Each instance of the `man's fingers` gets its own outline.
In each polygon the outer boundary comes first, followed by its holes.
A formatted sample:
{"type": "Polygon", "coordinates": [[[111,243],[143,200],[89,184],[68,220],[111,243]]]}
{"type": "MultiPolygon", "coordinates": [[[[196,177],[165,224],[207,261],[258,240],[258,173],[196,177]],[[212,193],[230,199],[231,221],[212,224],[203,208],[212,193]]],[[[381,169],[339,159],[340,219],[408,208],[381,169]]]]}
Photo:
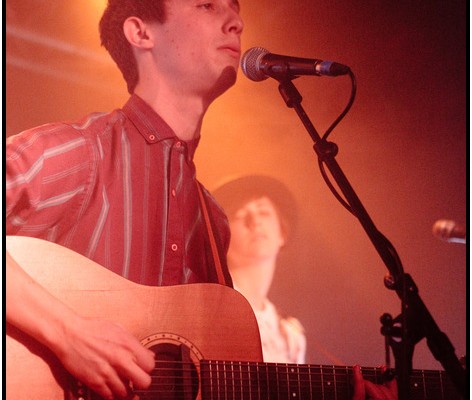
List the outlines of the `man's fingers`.
{"type": "Polygon", "coordinates": [[[355,365],[353,368],[353,376],[354,380],[353,384],[354,388],[354,394],[352,400],[365,400],[365,385],[363,377],[359,365],[355,365]]]}
{"type": "Polygon", "coordinates": [[[387,383],[382,385],[378,385],[366,380],[365,383],[365,390],[369,397],[374,399],[389,400],[397,400],[396,382],[395,380],[387,382],[387,383]]]}

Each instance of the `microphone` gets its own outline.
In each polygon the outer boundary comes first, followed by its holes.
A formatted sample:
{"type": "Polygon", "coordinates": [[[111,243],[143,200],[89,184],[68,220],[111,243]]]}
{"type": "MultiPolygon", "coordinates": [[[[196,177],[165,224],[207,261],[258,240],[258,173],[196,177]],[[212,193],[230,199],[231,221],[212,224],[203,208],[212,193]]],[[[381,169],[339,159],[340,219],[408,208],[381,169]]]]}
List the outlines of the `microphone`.
{"type": "Polygon", "coordinates": [[[432,231],[435,236],[444,241],[449,242],[461,243],[466,244],[466,230],[465,226],[458,224],[452,220],[441,219],[436,221],[433,226],[432,231]]]}
{"type": "Polygon", "coordinates": [[[271,77],[276,79],[293,78],[302,75],[333,76],[346,75],[350,70],[348,66],[334,62],[315,59],[303,58],[279,55],[270,53],[265,49],[261,47],[253,47],[245,52],[241,59],[241,68],[246,77],[254,81],[261,81],[271,77]]]}

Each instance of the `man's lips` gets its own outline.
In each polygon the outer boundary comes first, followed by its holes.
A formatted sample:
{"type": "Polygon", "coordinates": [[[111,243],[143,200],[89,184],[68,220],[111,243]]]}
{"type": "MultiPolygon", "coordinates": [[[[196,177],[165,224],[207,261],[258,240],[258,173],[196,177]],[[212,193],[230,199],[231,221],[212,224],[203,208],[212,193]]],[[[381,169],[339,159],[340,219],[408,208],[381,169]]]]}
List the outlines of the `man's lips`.
{"type": "Polygon", "coordinates": [[[255,233],[251,235],[252,240],[256,241],[260,240],[264,240],[267,239],[267,235],[262,233],[255,233]]]}
{"type": "Polygon", "coordinates": [[[220,49],[226,51],[236,58],[240,58],[241,52],[241,50],[239,46],[235,45],[223,45],[225,46],[221,46],[220,49]]]}

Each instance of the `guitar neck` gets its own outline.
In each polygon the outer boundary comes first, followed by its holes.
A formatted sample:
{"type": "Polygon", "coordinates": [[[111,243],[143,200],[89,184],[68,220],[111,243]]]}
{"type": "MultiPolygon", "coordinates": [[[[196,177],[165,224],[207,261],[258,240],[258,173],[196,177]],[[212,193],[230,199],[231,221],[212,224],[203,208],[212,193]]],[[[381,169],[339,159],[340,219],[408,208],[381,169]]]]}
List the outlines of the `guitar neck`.
{"type": "MultiPolygon", "coordinates": [[[[200,364],[201,372],[202,399],[275,399],[279,400],[308,399],[351,399],[353,394],[352,382],[353,376],[353,370],[349,367],[267,363],[212,361],[203,360],[200,364]]],[[[461,398],[456,392],[454,387],[443,371],[418,370],[412,372],[410,390],[411,400],[422,399],[443,399],[452,400],[461,398]]],[[[385,381],[385,375],[380,368],[362,368],[363,377],[375,383],[381,383],[385,381]]]]}

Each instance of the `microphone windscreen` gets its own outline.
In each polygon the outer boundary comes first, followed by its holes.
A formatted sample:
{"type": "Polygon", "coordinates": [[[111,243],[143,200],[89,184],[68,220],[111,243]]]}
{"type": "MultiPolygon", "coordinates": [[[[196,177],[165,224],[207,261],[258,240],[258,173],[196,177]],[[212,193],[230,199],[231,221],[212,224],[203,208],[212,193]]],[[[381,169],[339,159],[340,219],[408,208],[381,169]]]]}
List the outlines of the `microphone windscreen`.
{"type": "Polygon", "coordinates": [[[269,51],[261,47],[253,47],[248,50],[243,54],[240,65],[243,72],[246,77],[254,81],[261,81],[266,79],[270,77],[260,70],[260,64],[262,59],[269,51]]]}

